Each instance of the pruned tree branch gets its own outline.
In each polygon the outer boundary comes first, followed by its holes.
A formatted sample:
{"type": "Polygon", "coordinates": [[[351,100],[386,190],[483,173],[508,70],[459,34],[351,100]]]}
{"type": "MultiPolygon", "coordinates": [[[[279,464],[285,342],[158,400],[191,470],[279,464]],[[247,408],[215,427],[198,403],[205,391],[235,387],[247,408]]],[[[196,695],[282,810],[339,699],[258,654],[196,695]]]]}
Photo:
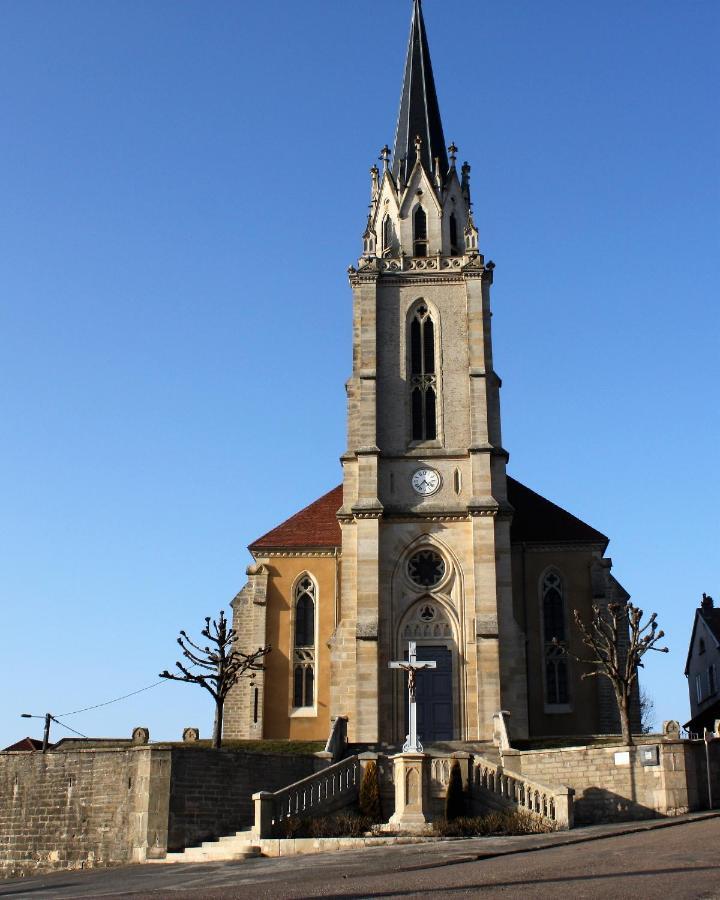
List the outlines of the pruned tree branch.
{"type": "Polygon", "coordinates": [[[193,672],[181,662],[175,662],[180,675],[164,670],[159,677],[174,681],[197,684],[209,692],[215,700],[216,712],[213,736],[213,747],[221,747],[223,704],[229,692],[239,679],[249,673],[249,677],[265,668],[262,661],[272,648],[268,646],[259,648],[252,653],[246,654],[233,647],[236,636],[235,630],[229,627],[223,610],[216,621],[207,616],[201,634],[209,643],[204,648],[196,643],[181,629],[177,642],[183,652],[183,657],[203,672],[193,672]]]}
{"type": "Polygon", "coordinates": [[[650,651],[669,653],[667,646],[657,646],[666,635],[658,626],[656,612],[643,624],[643,610],[630,603],[613,602],[601,608],[599,604],[593,604],[589,625],[584,622],[578,610],[574,610],[574,620],[583,644],[591,651],[588,657],[582,657],[570,650],[566,644],[553,639],[552,643],[565,655],[589,668],[581,677],[586,678],[601,676],[607,677],[612,684],[619,710],[623,737],[627,744],[633,743],[630,725],[630,703],[633,686],[637,680],[639,667],[644,667],[643,657],[650,651]]]}

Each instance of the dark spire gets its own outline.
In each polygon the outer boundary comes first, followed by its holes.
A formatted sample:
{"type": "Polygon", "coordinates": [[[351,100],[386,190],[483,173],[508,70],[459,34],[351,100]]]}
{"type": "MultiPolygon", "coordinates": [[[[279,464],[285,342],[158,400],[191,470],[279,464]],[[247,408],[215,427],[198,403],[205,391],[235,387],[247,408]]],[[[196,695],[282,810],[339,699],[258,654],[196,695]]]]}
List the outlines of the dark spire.
{"type": "Polygon", "coordinates": [[[416,137],[422,139],[421,160],[428,174],[431,178],[435,171],[435,160],[439,158],[440,176],[444,182],[449,166],[447,152],[433,74],[424,20],[420,0],[414,0],[414,7],[393,157],[393,175],[406,183],[416,160],[416,137]]]}

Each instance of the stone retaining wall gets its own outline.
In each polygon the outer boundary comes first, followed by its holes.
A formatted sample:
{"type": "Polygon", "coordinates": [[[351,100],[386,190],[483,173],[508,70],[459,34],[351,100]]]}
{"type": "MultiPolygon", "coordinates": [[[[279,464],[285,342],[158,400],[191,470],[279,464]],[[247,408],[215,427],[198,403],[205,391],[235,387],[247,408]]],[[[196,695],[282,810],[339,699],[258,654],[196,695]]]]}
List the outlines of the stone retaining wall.
{"type": "Polygon", "coordinates": [[[0,753],[0,874],[9,877],[40,869],[106,866],[163,857],[169,849],[179,849],[248,826],[252,821],[252,793],[265,787],[278,788],[311,774],[321,762],[312,756],[268,755],[201,749],[143,747],[132,748],[0,753]]]}
{"type": "Polygon", "coordinates": [[[264,755],[227,751],[206,751],[174,749],[172,753],[172,776],[170,788],[168,850],[175,851],[240,830],[251,827],[254,820],[253,793],[260,791],[275,791],[313,774],[318,768],[319,760],[312,756],[264,755]]]}
{"type": "MultiPolygon", "coordinates": [[[[621,746],[578,747],[525,751],[504,751],[503,765],[526,776],[554,784],[565,784],[575,789],[575,819],[578,824],[651,818],[658,816],[670,816],[707,808],[707,799],[704,745],[687,741],[658,739],[656,744],[645,743],[629,748],[621,746]],[[643,765],[643,753],[654,746],[659,750],[658,765],[643,765]]],[[[720,805],[720,741],[711,745],[711,775],[715,785],[715,806],[720,805]]]]}

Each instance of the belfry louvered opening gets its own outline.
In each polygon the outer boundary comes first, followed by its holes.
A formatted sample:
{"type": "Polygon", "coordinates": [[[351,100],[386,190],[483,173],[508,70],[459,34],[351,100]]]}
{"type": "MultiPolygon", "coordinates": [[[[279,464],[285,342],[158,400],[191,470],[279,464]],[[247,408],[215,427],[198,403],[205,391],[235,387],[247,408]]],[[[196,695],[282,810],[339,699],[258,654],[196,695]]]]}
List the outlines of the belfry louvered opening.
{"type": "Polygon", "coordinates": [[[435,340],[435,325],[428,309],[424,304],[420,304],[415,311],[410,322],[410,377],[412,430],[412,441],[436,440],[437,435],[437,386],[435,340]]]}

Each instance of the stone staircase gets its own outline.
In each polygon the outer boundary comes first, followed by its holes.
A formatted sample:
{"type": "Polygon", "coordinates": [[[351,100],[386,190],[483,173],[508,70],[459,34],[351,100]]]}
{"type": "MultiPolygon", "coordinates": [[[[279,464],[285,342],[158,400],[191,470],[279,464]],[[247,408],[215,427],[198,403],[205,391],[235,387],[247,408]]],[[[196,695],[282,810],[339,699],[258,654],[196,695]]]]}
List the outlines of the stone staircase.
{"type": "Polygon", "coordinates": [[[239,861],[261,857],[261,848],[254,841],[251,830],[237,832],[231,835],[221,837],[216,841],[207,841],[196,847],[188,847],[183,852],[169,852],[164,859],[155,861],[162,863],[201,863],[217,861],[239,861]]]}

